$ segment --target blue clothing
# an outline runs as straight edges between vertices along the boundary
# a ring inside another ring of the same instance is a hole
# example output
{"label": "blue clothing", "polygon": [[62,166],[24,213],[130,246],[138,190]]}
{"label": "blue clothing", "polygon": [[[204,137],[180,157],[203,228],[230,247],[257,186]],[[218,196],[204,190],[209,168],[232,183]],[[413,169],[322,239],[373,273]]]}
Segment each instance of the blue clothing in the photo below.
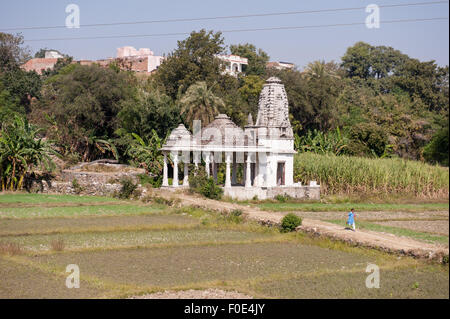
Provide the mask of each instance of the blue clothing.
{"label": "blue clothing", "polygon": [[350,212],[349,211],[347,224],[351,225],[354,224],[354,213]]}

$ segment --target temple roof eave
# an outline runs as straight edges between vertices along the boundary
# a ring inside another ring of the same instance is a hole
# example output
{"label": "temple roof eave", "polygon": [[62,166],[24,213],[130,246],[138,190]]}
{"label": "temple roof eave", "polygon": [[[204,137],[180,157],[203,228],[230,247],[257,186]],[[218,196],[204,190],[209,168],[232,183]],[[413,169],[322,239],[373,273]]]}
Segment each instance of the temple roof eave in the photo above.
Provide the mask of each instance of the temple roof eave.
{"label": "temple roof eave", "polygon": [[262,152],[279,153],[286,154],[295,154],[295,151],[287,150],[277,150],[270,147],[254,146],[249,146],[237,147],[233,146],[229,147],[223,146],[210,146],[206,145],[200,146],[166,146],[159,149],[164,152],[179,151],[215,152],[233,152],[237,153],[242,152],[257,152],[255,153]]}

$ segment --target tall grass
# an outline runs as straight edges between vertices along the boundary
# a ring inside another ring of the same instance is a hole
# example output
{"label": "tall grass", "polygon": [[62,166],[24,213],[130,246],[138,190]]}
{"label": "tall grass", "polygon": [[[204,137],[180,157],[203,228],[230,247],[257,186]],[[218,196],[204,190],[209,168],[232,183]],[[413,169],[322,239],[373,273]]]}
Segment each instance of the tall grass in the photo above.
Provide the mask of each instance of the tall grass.
{"label": "tall grass", "polygon": [[393,195],[405,195],[429,198],[449,198],[449,169],[416,161],[412,161],[395,158],[373,159],[357,157],[326,155],[321,155],[310,153],[302,153],[295,156],[294,169],[294,180],[306,183],[312,180],[317,180],[322,186],[321,192],[326,195],[337,194]]}

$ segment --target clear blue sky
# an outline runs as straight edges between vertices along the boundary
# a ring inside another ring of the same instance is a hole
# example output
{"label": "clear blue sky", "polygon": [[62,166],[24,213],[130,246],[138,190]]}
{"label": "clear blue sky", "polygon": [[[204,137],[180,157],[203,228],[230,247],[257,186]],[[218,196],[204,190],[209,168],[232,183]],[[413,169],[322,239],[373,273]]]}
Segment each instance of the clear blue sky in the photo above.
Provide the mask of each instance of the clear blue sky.
{"label": "clear blue sky", "polygon": [[[293,11],[355,7],[364,7],[369,4],[374,3],[379,5],[424,2],[431,0],[399,0],[367,1],[355,0],[337,1],[327,0],[305,1],[283,0],[270,1],[262,0],[229,0],[225,1],[201,0],[167,0],[163,1],[125,0],[42,0],[38,1],[20,0],[4,0],[0,6],[0,30],[13,27],[43,26],[64,25],[66,17],[65,9],[68,4],[73,3],[80,6],[81,29],[26,30],[21,32],[26,39],[36,39],[62,37],[69,37],[186,32],[203,28],[216,31],[239,29],[364,22],[367,14],[364,10],[341,12],[307,14],[287,16],[256,17],[239,19],[187,22],[164,23],[141,25],[113,26],[93,28],[82,28],[84,24],[183,18],[191,18]],[[359,41],[364,41],[374,45],[387,45],[398,49],[412,57],[422,60],[436,60],[439,65],[449,65],[449,20],[439,21],[383,24],[383,20],[411,19],[418,18],[448,17],[449,4],[445,3],[425,6],[393,8],[381,8],[381,29],[368,29],[363,25],[328,28],[248,32],[234,33],[224,33],[226,45],[249,42],[266,51],[270,55],[271,60],[292,62],[301,68],[315,60],[338,61],[348,47]],[[27,42],[33,53],[44,47],[55,49],[73,56],[77,59],[97,59],[115,56],[117,47],[129,45],[138,48],[147,47],[159,55],[169,52],[176,48],[177,42],[187,36],[164,36],[166,37],[102,39],[91,40]]]}

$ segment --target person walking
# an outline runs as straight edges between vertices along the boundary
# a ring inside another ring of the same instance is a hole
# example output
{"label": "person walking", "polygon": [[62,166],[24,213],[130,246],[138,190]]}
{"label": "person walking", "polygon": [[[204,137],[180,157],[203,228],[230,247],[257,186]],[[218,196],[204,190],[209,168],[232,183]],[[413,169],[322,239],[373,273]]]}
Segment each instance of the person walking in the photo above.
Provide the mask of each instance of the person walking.
{"label": "person walking", "polygon": [[352,227],[352,230],[355,231],[356,231],[355,222],[355,218],[356,216],[354,212],[354,211],[353,207],[349,213],[348,212],[348,217],[347,224]]}

